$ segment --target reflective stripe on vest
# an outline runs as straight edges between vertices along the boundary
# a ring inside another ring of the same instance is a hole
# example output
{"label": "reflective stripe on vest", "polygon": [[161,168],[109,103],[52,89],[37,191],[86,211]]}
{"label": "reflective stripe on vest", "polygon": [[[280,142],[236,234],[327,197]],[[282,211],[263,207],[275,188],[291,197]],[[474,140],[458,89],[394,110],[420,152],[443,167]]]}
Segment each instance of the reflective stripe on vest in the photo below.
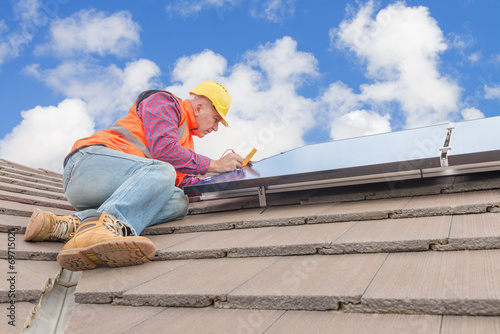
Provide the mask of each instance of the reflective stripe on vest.
{"label": "reflective stripe on vest", "polygon": [[184,134],[184,132],[186,127],[187,121],[183,121],[185,122],[179,127],[177,135],[177,141],[180,141]]}
{"label": "reflective stripe on vest", "polygon": [[115,124],[109,127],[108,129],[118,133],[123,136],[123,138],[133,145],[134,146],[140,149],[146,157],[151,159],[153,158],[147,146],[126,128],[120,125],[115,123]]}
{"label": "reflective stripe on vest", "polygon": [[[108,129],[116,132],[123,136],[123,138],[133,145],[140,149],[146,157],[151,159],[153,158],[151,153],[147,146],[126,128],[116,123],[109,127]],[[177,142],[183,137],[185,128],[187,122],[185,121],[178,129],[177,138]]]}

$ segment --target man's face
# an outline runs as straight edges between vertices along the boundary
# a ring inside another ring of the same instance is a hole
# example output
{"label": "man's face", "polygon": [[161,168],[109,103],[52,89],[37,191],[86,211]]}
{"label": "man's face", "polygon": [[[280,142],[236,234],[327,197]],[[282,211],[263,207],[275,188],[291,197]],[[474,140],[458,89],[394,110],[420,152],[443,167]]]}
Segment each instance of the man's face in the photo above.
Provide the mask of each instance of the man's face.
{"label": "man's face", "polygon": [[208,99],[204,99],[197,104],[194,110],[195,117],[198,124],[198,129],[192,131],[193,134],[201,138],[213,131],[217,131],[219,124],[222,119],[219,114]]}

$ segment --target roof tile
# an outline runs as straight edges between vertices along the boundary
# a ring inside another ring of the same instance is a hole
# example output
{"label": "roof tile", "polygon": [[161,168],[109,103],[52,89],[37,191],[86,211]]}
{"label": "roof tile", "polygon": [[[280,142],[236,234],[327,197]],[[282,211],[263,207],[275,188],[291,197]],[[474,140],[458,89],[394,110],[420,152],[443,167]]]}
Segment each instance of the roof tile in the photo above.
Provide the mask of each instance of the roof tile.
{"label": "roof tile", "polygon": [[265,334],[278,334],[285,333],[289,334],[318,333],[332,334],[339,333],[363,333],[378,334],[395,333],[404,334],[433,333],[438,334],[441,326],[441,316],[423,315],[379,314],[362,314],[334,312],[321,312],[289,311],[277,320]]}
{"label": "roof tile", "polygon": [[[173,245],[163,248],[158,251],[159,258],[164,259],[189,258],[200,258],[223,257],[229,252],[233,251],[235,247],[244,245],[250,240],[263,237],[267,233],[272,232],[268,229],[263,229],[241,230],[233,230],[210,232],[206,232],[190,233],[195,237],[180,243],[169,243]],[[164,236],[165,241],[171,236]]]}
{"label": "roof tile", "polygon": [[[124,331],[152,318],[156,314],[164,312],[166,308],[156,307],[147,307],[111,306],[108,304],[77,304],[73,310],[73,314],[65,332],[74,334],[83,333],[81,334],[96,333],[123,333]],[[164,327],[169,326],[163,323]]]}
{"label": "roof tile", "polygon": [[125,291],[130,290],[152,280],[187,264],[189,262],[183,261],[178,261],[158,262],[154,261],[143,265],[127,267],[115,268],[111,270],[108,268],[99,268],[89,271],[83,271],[75,292],[75,298],[78,303],[110,303],[116,298],[122,296]]}
{"label": "roof tile", "polygon": [[26,229],[27,223],[29,219],[25,216],[14,216],[7,214],[0,214],[0,231],[5,233],[6,232],[14,230],[17,233],[24,232]]}
{"label": "roof tile", "polygon": [[469,192],[417,197],[413,197],[411,201],[404,207],[402,213],[394,215],[394,218],[435,215],[452,214],[478,213],[487,212],[489,207],[496,207],[500,202],[500,195],[498,190],[484,190],[486,191]]}
{"label": "roof tile", "polygon": [[500,333],[500,317],[485,317],[477,316],[473,317],[461,316],[443,316],[441,334],[450,334],[491,333]]}
{"label": "roof tile", "polygon": [[8,302],[12,299],[9,292],[15,289],[15,295],[14,299],[16,302],[21,301],[37,301],[43,293],[51,289],[54,282],[61,273],[61,268],[56,262],[46,261],[30,261],[16,260],[12,269],[9,264],[8,260],[0,259],[0,270],[0,303],[4,303]]}
{"label": "roof tile", "polygon": [[[36,304],[29,302],[16,302],[14,305],[14,309],[9,310],[12,304],[8,303],[0,303],[0,309],[5,310],[5,315],[0,322],[0,333],[22,333],[26,326],[28,326],[31,320],[31,315],[35,313]],[[13,324],[9,324],[10,321],[13,321]]]}
{"label": "roof tile", "polygon": [[201,333],[208,334],[235,333],[264,333],[268,327],[272,325],[284,312],[271,310],[263,312],[259,310],[223,310],[211,308],[170,308],[156,315],[146,322],[143,322],[137,326],[123,333],[159,333],[163,332],[189,334],[197,334]]}
{"label": "roof tile", "polygon": [[74,213],[74,210],[56,208],[36,205],[30,204],[26,204],[15,202],[10,201],[0,200],[0,214],[3,214],[17,216],[31,217],[32,214],[35,209],[39,208],[44,211],[49,211],[59,215],[68,215]]}
{"label": "roof tile", "polygon": [[441,250],[477,249],[492,249],[497,248],[500,243],[500,213],[484,213],[486,214],[474,215],[461,215],[453,216],[449,240],[447,244],[443,245],[436,245],[434,249]]}
{"label": "roof tile", "polygon": [[351,253],[380,252],[401,251],[409,251],[428,250],[430,245],[446,243],[451,224],[452,216],[439,216],[437,217],[425,217],[401,219],[389,219],[374,221],[360,221],[352,228],[333,242],[330,249],[323,250],[322,254]]}
{"label": "roof tile", "polygon": [[337,310],[341,303],[359,303],[362,295],[386,258],[388,254],[357,254],[353,255],[321,256],[322,255],[284,257],[230,293],[227,299],[221,306],[235,308],[244,308],[312,310]]}
{"label": "roof tile", "polygon": [[389,255],[386,261],[371,283],[363,297],[360,304],[346,306],[349,311],[372,312],[419,313],[457,315],[500,315],[500,250],[478,251],[394,253]]}
{"label": "roof tile", "polygon": [[164,275],[159,276],[143,284],[124,293],[120,303],[127,305],[181,306],[194,306],[198,307],[211,305],[218,300],[226,300],[227,294],[279,259],[280,258],[262,258],[226,259],[217,259],[195,260]]}
{"label": "roof tile", "polygon": [[234,252],[227,255],[235,257],[252,256],[294,255],[316,254],[319,249],[330,248],[331,242],[353,227],[357,223],[353,222],[344,222],[333,224],[320,224],[278,227],[273,229],[261,237],[257,238],[253,238],[250,242],[235,248]]}
{"label": "roof tile", "polygon": [[[16,234],[16,239],[20,241],[15,243],[15,260],[48,260],[55,261],[58,253],[63,248],[63,244],[59,242],[25,242],[20,240],[24,240],[24,234]],[[8,238],[0,238],[0,258],[4,259],[8,259]]]}
{"label": "roof tile", "polygon": [[50,199],[46,200],[37,195],[26,194],[22,193],[14,193],[7,191],[0,190],[0,198],[1,200],[40,206],[52,207],[65,209],[74,211],[74,208],[64,198],[63,200],[59,199]]}
{"label": "roof tile", "polygon": [[388,218],[393,214],[401,212],[402,208],[412,199],[409,197],[403,197],[401,198],[397,198],[373,200],[369,200],[353,202],[338,203],[333,205],[327,210],[316,217],[308,220],[308,223],[317,223],[341,221],[362,220],[383,219]]}
{"label": "roof tile", "polygon": [[145,231],[145,234],[174,233],[185,233],[205,231],[210,231],[230,229],[234,229],[236,224],[259,217],[260,213],[264,210],[261,208],[256,209],[249,209],[216,213],[187,215],[184,219],[152,226],[148,227]]}

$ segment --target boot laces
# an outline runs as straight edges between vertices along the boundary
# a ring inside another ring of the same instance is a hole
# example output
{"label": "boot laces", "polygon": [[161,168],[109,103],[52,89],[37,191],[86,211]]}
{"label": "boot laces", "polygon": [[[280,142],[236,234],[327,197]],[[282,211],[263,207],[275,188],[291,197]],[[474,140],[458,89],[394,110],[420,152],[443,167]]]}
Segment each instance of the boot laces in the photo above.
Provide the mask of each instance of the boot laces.
{"label": "boot laces", "polygon": [[114,233],[115,234],[122,237],[127,236],[126,231],[126,226],[120,221],[114,217],[109,215],[105,215],[105,217],[103,220],[103,222],[107,229]]}
{"label": "boot laces", "polygon": [[76,231],[77,227],[77,221],[73,218],[75,217],[69,216],[71,217],[66,217],[57,219],[55,223],[54,229],[51,234],[51,236],[58,239],[63,240],[69,239],[70,235],[75,233],[73,232]]}

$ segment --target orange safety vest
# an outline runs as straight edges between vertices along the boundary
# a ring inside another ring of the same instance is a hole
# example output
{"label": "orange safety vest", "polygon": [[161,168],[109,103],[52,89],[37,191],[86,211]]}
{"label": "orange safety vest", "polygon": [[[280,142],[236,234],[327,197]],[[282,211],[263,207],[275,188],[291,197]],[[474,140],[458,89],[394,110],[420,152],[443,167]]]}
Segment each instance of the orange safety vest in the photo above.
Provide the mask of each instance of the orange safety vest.
{"label": "orange safety vest", "polygon": [[[166,91],[158,90],[150,90],[141,93],[137,98],[126,117],[119,120],[113,125],[106,129],[98,131],[91,136],[76,141],[71,150],[71,152],[82,147],[91,145],[102,144],[109,148],[126,153],[146,158],[153,158],[151,154],[147,143],[142,121],[137,114],[137,107],[139,103],[153,94],[160,92],[168,93],[174,97],[179,105],[181,112],[181,118],[177,135],[177,139],[180,145],[187,149],[194,151],[194,145],[192,135],[189,129],[194,129],[198,127],[192,108],[188,100],[181,100],[174,95]],[[186,175],[177,171],[175,185],[178,186]]]}

